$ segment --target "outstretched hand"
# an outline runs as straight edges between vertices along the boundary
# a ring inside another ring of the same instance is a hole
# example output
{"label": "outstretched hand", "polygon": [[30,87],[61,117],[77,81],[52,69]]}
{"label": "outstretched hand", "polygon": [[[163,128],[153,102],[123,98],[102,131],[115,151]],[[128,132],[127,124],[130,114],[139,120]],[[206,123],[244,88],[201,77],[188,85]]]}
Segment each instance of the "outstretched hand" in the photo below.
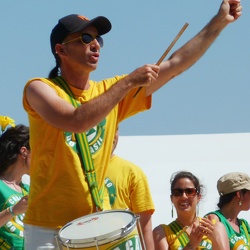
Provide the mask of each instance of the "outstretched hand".
{"label": "outstretched hand", "polygon": [[229,23],[233,22],[239,18],[242,14],[242,8],[240,0],[223,0],[223,1],[220,7],[218,14],[220,16],[227,22]]}

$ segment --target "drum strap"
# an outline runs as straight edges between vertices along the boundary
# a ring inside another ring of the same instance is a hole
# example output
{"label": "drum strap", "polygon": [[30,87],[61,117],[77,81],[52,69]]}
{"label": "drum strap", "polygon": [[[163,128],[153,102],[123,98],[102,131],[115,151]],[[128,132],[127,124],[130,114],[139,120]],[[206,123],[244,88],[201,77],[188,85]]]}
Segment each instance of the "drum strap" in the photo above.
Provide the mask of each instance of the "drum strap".
{"label": "drum strap", "polygon": [[246,237],[248,241],[249,244],[250,242],[250,236],[248,232],[247,228],[244,221],[242,219],[242,226]]}
{"label": "drum strap", "polygon": [[[87,138],[86,133],[79,133],[75,134],[78,145],[80,152],[81,158],[83,165],[83,169],[87,178],[89,186],[93,199],[98,210],[103,210],[103,202],[101,198],[102,197],[101,193],[103,193],[103,190],[98,191],[98,186],[94,164],[90,150]],[[62,77],[59,76],[51,80],[54,82],[58,85],[67,93],[72,104],[76,109],[79,105],[75,99],[73,94],[71,90],[68,85]]]}
{"label": "drum strap", "polygon": [[[171,229],[174,234],[176,234],[176,240],[177,238],[178,233],[182,230],[182,227],[175,221],[172,222],[168,225]],[[180,243],[183,248],[186,246],[189,241],[189,239],[187,235],[185,234],[187,233],[183,233],[179,238],[178,236],[178,239]]]}

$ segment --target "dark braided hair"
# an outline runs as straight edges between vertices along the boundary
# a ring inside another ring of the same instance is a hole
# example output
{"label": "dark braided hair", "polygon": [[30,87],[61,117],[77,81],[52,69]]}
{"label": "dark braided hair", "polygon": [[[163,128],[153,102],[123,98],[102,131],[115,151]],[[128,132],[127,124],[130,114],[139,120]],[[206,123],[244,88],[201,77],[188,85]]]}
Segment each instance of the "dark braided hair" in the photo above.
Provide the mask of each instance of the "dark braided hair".
{"label": "dark braided hair", "polygon": [[25,147],[29,150],[30,150],[29,139],[29,129],[26,125],[19,124],[19,125],[7,129],[0,137],[0,175],[2,175],[5,171],[11,164],[15,163],[20,152],[21,147]]}
{"label": "dark braided hair", "polygon": [[49,79],[52,79],[58,76],[59,76],[59,71],[61,62],[60,57],[56,54],[55,53],[56,65],[50,72],[48,76]]}
{"label": "dark braided hair", "polygon": [[58,76],[59,67],[57,66],[55,66],[50,72],[48,78],[51,79],[52,79]]}

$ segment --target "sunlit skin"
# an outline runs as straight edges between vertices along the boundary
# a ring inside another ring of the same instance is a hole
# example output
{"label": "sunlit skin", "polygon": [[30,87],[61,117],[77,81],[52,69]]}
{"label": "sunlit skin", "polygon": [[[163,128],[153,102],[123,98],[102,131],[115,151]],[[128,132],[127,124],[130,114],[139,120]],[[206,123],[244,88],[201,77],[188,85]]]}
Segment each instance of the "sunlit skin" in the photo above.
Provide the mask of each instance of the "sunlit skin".
{"label": "sunlit skin", "polygon": [[[101,49],[100,45],[95,38],[91,43],[87,44],[83,44],[80,38],[76,40],[65,44],[56,44],[56,52],[59,54],[62,61],[61,74],[67,82],[74,86],[79,88],[77,82],[83,77],[84,79],[89,77],[89,74],[96,69],[98,64],[100,53],[100,49]],[[87,33],[94,36],[98,35],[96,28],[91,26],[80,32],[69,35],[64,41],[65,42],[69,41],[78,37],[83,33]],[[86,84],[83,89],[88,89],[90,84]]]}
{"label": "sunlit skin", "polygon": [[[173,196],[171,194],[170,198],[176,209],[177,215],[178,218],[183,216],[183,218],[186,222],[186,219],[188,224],[193,222],[194,218],[195,216],[196,218],[196,207],[201,198],[201,194],[196,194],[196,195],[192,197],[188,197],[184,192],[183,195],[179,197]],[[182,178],[177,181],[175,187],[173,188],[179,188],[183,189],[190,188],[195,188],[195,187],[191,180],[187,178]]]}

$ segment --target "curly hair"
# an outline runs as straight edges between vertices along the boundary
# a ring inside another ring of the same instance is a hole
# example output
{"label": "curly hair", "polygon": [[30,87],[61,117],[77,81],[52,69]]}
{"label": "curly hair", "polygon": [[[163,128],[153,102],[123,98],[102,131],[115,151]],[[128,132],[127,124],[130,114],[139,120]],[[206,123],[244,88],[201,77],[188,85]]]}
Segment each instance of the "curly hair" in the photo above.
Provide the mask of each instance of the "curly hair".
{"label": "curly hair", "polygon": [[0,175],[2,175],[8,167],[12,164],[16,162],[17,158],[20,153],[20,150],[23,146],[30,150],[29,139],[29,128],[24,125],[20,124],[16,126],[9,128],[4,132],[0,138]]}

